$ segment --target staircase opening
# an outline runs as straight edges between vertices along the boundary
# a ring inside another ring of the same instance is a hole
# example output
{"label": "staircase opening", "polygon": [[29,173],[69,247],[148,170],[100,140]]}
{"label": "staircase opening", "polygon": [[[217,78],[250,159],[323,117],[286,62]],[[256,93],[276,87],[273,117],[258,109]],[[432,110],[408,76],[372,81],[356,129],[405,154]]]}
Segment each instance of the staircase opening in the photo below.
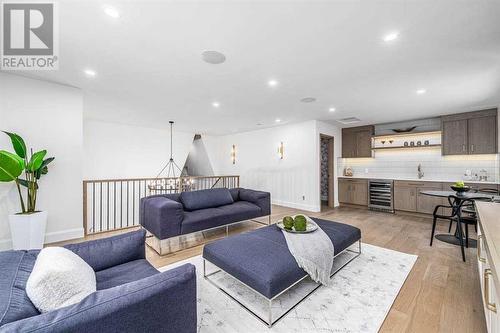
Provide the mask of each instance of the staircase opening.
{"label": "staircase opening", "polygon": [[183,175],[196,176],[213,176],[214,174],[213,169],[211,164],[202,138],[200,134],[196,134],[194,137],[193,142],[186,160],[182,173]]}

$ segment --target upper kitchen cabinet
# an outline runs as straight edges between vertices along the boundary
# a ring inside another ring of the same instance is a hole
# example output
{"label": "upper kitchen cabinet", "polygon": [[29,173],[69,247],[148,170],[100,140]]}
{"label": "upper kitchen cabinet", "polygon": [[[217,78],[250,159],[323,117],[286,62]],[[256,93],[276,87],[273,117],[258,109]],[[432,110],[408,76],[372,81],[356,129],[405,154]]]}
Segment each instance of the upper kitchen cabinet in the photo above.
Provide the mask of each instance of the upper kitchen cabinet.
{"label": "upper kitchen cabinet", "polygon": [[374,134],[374,125],[365,126],[348,128],[342,128],[342,158],[372,157],[372,146],[371,139]]}
{"label": "upper kitchen cabinet", "polygon": [[491,109],[444,116],[442,118],[442,155],[484,154],[493,154],[497,153],[497,130],[498,126],[497,121],[497,109]]}

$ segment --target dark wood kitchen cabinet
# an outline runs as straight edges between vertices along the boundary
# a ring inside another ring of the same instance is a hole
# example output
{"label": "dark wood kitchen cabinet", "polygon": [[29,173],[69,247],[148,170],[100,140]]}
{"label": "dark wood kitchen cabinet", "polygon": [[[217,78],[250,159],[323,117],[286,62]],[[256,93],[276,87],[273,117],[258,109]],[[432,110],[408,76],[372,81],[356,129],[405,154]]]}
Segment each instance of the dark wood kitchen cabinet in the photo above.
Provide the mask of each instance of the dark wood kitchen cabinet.
{"label": "dark wood kitchen cabinet", "polygon": [[353,179],[339,178],[338,182],[339,200],[340,203],[345,203],[350,204],[368,206],[368,181],[365,179]]}
{"label": "dark wood kitchen cabinet", "polygon": [[374,128],[374,125],[364,126],[348,128],[342,128],[342,157],[345,158],[372,157],[372,137],[374,134]]}
{"label": "dark wood kitchen cabinet", "polygon": [[497,108],[486,110],[450,115],[442,117],[442,155],[448,155],[481,154],[496,154],[498,149],[498,137]]}
{"label": "dark wood kitchen cabinet", "polygon": [[444,204],[442,198],[429,196],[421,194],[421,191],[432,190],[442,190],[442,183],[438,182],[420,181],[394,181],[394,208],[397,210],[422,213],[428,214],[432,214],[436,206]]}
{"label": "dark wood kitchen cabinet", "polygon": [[468,119],[468,134],[469,154],[493,154],[497,152],[497,116],[490,116]]}
{"label": "dark wood kitchen cabinet", "polygon": [[394,192],[394,209],[398,210],[416,212],[416,188],[412,186],[407,186],[404,184],[399,184],[395,183]]}
{"label": "dark wood kitchen cabinet", "polygon": [[443,155],[454,155],[467,154],[467,120],[454,120],[450,121],[443,121],[442,128],[442,142],[443,140],[442,151]]}

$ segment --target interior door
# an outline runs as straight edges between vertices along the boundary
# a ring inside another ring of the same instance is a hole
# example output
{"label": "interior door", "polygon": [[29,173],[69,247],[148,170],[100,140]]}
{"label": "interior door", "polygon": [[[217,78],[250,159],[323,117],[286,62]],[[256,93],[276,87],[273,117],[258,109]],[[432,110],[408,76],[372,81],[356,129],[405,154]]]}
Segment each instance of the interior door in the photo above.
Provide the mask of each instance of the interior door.
{"label": "interior door", "polygon": [[442,151],[443,155],[459,155],[468,153],[467,138],[468,134],[467,129],[467,120],[466,119],[462,120],[445,121],[443,122],[442,141]]}

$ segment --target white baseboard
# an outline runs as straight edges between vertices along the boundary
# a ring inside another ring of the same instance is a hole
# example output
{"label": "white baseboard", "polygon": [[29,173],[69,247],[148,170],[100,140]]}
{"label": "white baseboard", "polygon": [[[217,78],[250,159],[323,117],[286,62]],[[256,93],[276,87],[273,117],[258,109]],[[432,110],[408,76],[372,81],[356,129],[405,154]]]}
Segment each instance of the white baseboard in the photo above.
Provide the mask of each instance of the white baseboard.
{"label": "white baseboard", "polygon": [[77,229],[72,229],[54,232],[48,233],[46,233],[45,238],[45,244],[46,244],[63,241],[80,238],[84,237],[84,229],[82,228],[75,228]]}
{"label": "white baseboard", "polygon": [[[77,229],[72,229],[54,232],[46,233],[45,238],[45,244],[47,244],[74,239],[80,238],[84,237],[84,228],[75,228]],[[0,241],[0,251],[10,250],[12,248],[12,244],[10,239],[4,239]]]}
{"label": "white baseboard", "polygon": [[2,239],[4,240],[0,240],[0,251],[4,251],[9,250],[12,248],[12,244],[10,239]]}
{"label": "white baseboard", "polygon": [[311,205],[298,203],[290,202],[279,200],[272,200],[272,204],[292,208],[309,211],[312,212],[320,212],[321,210],[319,205]]}

